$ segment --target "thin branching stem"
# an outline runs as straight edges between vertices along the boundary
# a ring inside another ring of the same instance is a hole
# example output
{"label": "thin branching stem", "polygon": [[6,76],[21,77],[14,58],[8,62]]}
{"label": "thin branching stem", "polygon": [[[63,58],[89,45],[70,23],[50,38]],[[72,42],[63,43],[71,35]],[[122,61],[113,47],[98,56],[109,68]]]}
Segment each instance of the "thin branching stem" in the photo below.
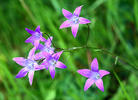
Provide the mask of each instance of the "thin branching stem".
{"label": "thin branching stem", "polygon": [[88,46],[88,43],[90,32],[89,24],[87,24],[88,28],[88,34],[86,39],[87,39],[86,41],[86,45],[78,47],[66,48],[68,49],[61,48],[57,48],[50,38],[49,34],[43,33],[46,35],[47,35],[51,42],[53,47],[55,48],[55,51],[60,51],[61,50],[65,52],[70,52],[82,49],[86,49],[84,48],[89,49],[90,49],[94,51],[95,52],[99,52],[110,55],[110,56],[116,60],[115,64],[116,62],[117,64],[117,61],[121,63],[126,64],[132,67],[137,70],[138,70],[138,67],[132,64],[127,60],[113,53],[112,53],[106,49],[102,48],[92,47],[93,46]]}

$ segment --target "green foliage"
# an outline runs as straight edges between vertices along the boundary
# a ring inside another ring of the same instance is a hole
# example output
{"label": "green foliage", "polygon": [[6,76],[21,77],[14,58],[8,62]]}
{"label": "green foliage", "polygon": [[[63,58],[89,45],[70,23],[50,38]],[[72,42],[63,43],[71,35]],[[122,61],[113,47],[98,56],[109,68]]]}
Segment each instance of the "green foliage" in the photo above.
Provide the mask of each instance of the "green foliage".
{"label": "green foliage", "polygon": [[[0,3],[0,100],[66,100],[101,100],[105,99],[118,100],[134,100],[138,99],[138,90],[137,92],[138,84],[137,78],[138,64],[138,52],[137,54],[138,48],[138,4],[137,0],[71,0],[1,0]],[[68,48],[85,45],[88,31],[87,25],[80,25],[78,33],[75,40],[70,30],[71,29],[65,29],[59,30],[59,27],[64,20],[66,20],[62,13],[62,7],[72,12],[76,7],[81,5],[84,5],[82,9],[81,15],[91,20],[90,29],[90,34],[88,42],[88,46],[99,48],[103,48],[101,49],[94,49],[90,48],[78,49],[74,51],[70,52],[64,52],[60,60],[64,62],[67,66],[67,69],[61,70],[56,69],[56,74],[55,79],[52,80],[50,76],[48,71],[39,71],[35,73],[33,85],[29,86],[28,77],[17,79],[15,77],[21,67],[11,60],[12,58],[21,56],[26,57],[29,51],[33,46],[24,42],[29,35],[25,30],[25,28],[34,29],[37,25],[41,25],[41,31],[53,36],[54,37],[53,41],[57,47],[64,48]],[[85,92],[83,91],[83,87],[86,79],[77,73],[77,69],[86,68],[90,68],[88,63],[94,57],[98,57],[99,65],[100,69],[105,69],[111,72],[111,74],[107,76],[103,77],[105,91],[103,93],[94,85]],[[108,51],[112,53],[104,52],[102,49],[106,49]]]}

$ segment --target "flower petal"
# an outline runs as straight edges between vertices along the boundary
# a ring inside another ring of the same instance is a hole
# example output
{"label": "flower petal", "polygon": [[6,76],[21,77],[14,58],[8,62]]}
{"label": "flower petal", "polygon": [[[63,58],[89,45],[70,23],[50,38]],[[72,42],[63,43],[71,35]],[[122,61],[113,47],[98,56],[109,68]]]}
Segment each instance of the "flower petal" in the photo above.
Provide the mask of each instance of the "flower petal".
{"label": "flower petal", "polygon": [[35,40],[33,44],[36,48],[38,48],[40,41],[41,40]]}
{"label": "flower petal", "polygon": [[77,71],[78,73],[85,77],[89,78],[91,74],[91,71],[88,69],[81,69]]}
{"label": "flower petal", "polygon": [[43,52],[38,52],[40,53],[36,53],[34,57],[35,60],[39,60],[43,58],[44,57],[42,53]]}
{"label": "flower petal", "polygon": [[57,61],[56,66],[58,68],[63,68],[61,69],[67,68],[67,66],[61,62],[59,61]]}
{"label": "flower petal", "polygon": [[58,52],[52,55],[53,58],[58,61],[58,60],[63,52],[64,51],[59,51],[61,52]]}
{"label": "flower petal", "polygon": [[27,68],[22,68],[16,76],[16,78],[21,78],[26,76],[28,72],[29,71],[25,69]]}
{"label": "flower petal", "polygon": [[72,13],[64,9],[62,9],[62,12],[64,16],[68,19],[70,19],[72,17]]}
{"label": "flower petal", "polygon": [[37,70],[41,70],[45,69],[45,65],[39,65],[35,66],[35,68],[36,72]]}
{"label": "flower petal", "polygon": [[40,64],[45,67],[45,68],[47,71],[50,65],[47,61],[48,60],[45,60]]}
{"label": "flower petal", "polygon": [[50,74],[52,78],[52,80],[55,76],[55,67],[51,66],[49,68]]}
{"label": "flower petal", "polygon": [[36,27],[38,28],[35,29],[35,31],[40,32],[40,25]]}
{"label": "flower petal", "polygon": [[34,36],[30,36],[29,38],[24,41],[27,43],[34,43],[32,42],[36,39],[35,38]]}
{"label": "flower petal", "polygon": [[95,81],[91,79],[87,79],[84,87],[84,91],[85,91],[93,84],[94,84]]}
{"label": "flower petal", "polygon": [[91,21],[85,18],[81,17],[79,17],[79,24],[86,24],[91,22]]}
{"label": "flower petal", "polygon": [[22,66],[24,66],[24,63],[26,59],[22,57],[16,57],[12,59],[18,64]]}
{"label": "flower petal", "polygon": [[71,30],[72,28],[72,33],[74,37],[75,38],[77,34],[78,30],[79,24],[74,24],[73,26],[72,24]]}
{"label": "flower petal", "polygon": [[37,49],[42,50],[44,47],[45,46],[39,43],[38,47],[37,48]]}
{"label": "flower petal", "polygon": [[35,32],[27,28],[25,28],[26,31],[32,35],[35,33]]}
{"label": "flower petal", "polygon": [[45,42],[45,46],[50,47],[52,42],[53,37],[52,37],[48,38],[49,39]]}
{"label": "flower petal", "polygon": [[99,70],[99,73],[101,78],[106,75],[111,73],[105,70]]}
{"label": "flower petal", "polygon": [[34,73],[34,71],[29,71],[29,72],[28,76],[30,85],[32,85]]}
{"label": "flower petal", "polygon": [[77,16],[79,16],[81,11],[82,6],[80,6],[76,8],[73,14]]}
{"label": "flower petal", "polygon": [[42,54],[45,58],[47,61],[51,56],[51,54],[47,52],[43,51]]}
{"label": "flower petal", "polygon": [[94,71],[98,71],[98,63],[97,58],[94,58],[91,64],[91,70]]}
{"label": "flower petal", "polygon": [[95,83],[98,88],[102,91],[104,92],[104,88],[102,79],[98,79]]}
{"label": "flower petal", "polygon": [[28,59],[32,59],[33,60],[34,59],[34,55],[35,53],[36,47],[33,47],[30,51],[28,57]]}
{"label": "flower petal", "polygon": [[43,43],[44,42],[47,40],[42,36],[41,35],[40,39]]}
{"label": "flower petal", "polygon": [[64,28],[71,27],[71,21],[67,20],[65,21],[61,24],[60,29]]}

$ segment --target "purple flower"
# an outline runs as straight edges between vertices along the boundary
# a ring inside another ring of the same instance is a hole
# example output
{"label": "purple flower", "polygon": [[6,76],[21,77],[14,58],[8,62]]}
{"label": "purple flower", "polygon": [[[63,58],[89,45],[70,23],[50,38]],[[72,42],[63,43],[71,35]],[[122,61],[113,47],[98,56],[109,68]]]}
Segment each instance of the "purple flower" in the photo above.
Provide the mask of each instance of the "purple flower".
{"label": "purple flower", "polygon": [[48,54],[50,53],[43,52],[43,54],[45,57],[46,58],[41,65],[44,65],[47,70],[49,69],[51,77],[52,77],[52,80],[55,76],[55,68],[57,67],[58,68],[62,68],[62,69],[66,68],[66,64],[65,66],[62,62],[58,61],[60,57],[60,55],[61,55],[63,51],[61,51],[56,53],[52,55]]}
{"label": "purple flower", "polygon": [[98,88],[102,91],[104,91],[103,80],[102,82],[102,77],[108,74],[109,74],[111,73],[105,70],[98,70],[98,62],[96,58],[95,57],[91,64],[91,70],[87,69],[83,69],[76,71],[83,76],[87,77],[88,78],[86,82],[84,87],[84,91],[86,91],[89,87],[95,83]]}
{"label": "purple flower", "polygon": [[62,11],[63,15],[69,20],[64,21],[60,27],[60,29],[68,27],[71,27],[73,36],[76,37],[79,25],[80,24],[86,24],[91,22],[89,20],[82,17],[79,17],[82,6],[80,6],[76,8],[73,14],[70,12],[64,9],[62,9]]}
{"label": "purple flower", "polygon": [[26,28],[26,31],[32,35],[33,36],[31,36],[24,42],[28,43],[32,43],[36,48],[38,46],[40,41],[44,41],[43,42],[47,40],[43,37],[42,36],[42,32],[40,32],[40,26],[39,26],[34,30],[36,31],[29,30],[31,29]]}
{"label": "purple flower", "polygon": [[54,53],[54,49],[55,48],[51,47],[52,42],[51,44],[52,38],[51,36],[48,40],[46,40],[44,45],[40,44],[39,43],[38,49],[41,51],[35,55],[35,60],[39,60],[40,59],[45,58],[45,55],[44,57],[43,52],[50,53],[48,54],[53,54]]}
{"label": "purple flower", "polygon": [[31,49],[29,53],[28,58],[26,59],[22,57],[16,57],[12,59],[18,64],[22,66],[23,66],[23,67],[16,76],[16,78],[21,78],[26,76],[28,72],[28,76],[30,85],[32,85],[33,80],[34,72],[38,70],[44,69],[44,66],[42,65],[38,65],[36,61],[34,59],[34,55],[36,48],[35,47]]}

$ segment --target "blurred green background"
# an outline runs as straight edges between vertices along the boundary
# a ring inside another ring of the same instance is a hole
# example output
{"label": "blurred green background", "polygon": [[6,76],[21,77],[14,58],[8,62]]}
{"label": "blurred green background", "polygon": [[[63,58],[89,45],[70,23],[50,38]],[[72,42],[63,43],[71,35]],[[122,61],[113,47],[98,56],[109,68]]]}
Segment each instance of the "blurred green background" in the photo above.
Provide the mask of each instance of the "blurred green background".
{"label": "blurred green background", "polygon": [[[0,0],[0,100],[138,100],[138,0]],[[56,75],[54,79],[51,78],[48,71],[46,70],[35,72],[33,84],[31,87],[29,84],[27,75],[25,78],[17,79],[15,77],[16,75],[22,67],[15,63],[12,59],[14,57],[27,57],[29,51],[33,46],[24,42],[30,35],[24,30],[27,28],[34,30],[38,24],[41,26],[41,31],[48,33],[54,38],[53,41],[56,46],[62,48],[68,48],[85,45],[86,44],[87,32],[88,30],[87,25],[80,25],[78,33],[75,39],[72,34],[70,28],[59,30],[61,23],[66,20],[62,13],[62,8],[69,10],[72,13],[76,7],[81,6],[79,5],[83,5],[80,17],[81,16],[91,20],[90,29],[90,34],[89,38],[88,45],[94,47],[106,49],[113,54],[103,52],[101,49],[99,50],[91,48],[87,49],[82,49],[70,52],[64,52],[60,59],[62,61],[67,65],[67,69],[56,69]],[[102,92],[94,85],[84,92],[83,87],[85,83],[86,78],[80,75],[76,72],[78,69],[89,68],[89,63],[97,56],[99,63],[99,68],[107,70],[111,72],[111,74],[107,76],[103,77],[105,91]],[[115,65],[115,60],[117,62]]]}

